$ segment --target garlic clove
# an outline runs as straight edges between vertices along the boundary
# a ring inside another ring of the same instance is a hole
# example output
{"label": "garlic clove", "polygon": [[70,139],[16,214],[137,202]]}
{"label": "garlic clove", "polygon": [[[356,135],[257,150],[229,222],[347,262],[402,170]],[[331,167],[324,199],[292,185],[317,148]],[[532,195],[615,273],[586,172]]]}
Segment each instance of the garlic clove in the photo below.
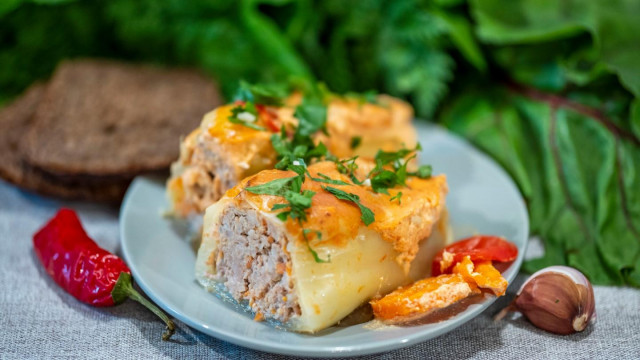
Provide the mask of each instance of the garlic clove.
{"label": "garlic clove", "polygon": [[[559,334],[569,334],[582,331],[595,319],[595,301],[592,286],[586,277],[576,269],[564,266],[553,266],[541,270],[535,273],[522,285],[512,306],[504,311],[509,311],[514,307],[536,326],[547,331]],[[505,314],[499,314],[499,318]]]}

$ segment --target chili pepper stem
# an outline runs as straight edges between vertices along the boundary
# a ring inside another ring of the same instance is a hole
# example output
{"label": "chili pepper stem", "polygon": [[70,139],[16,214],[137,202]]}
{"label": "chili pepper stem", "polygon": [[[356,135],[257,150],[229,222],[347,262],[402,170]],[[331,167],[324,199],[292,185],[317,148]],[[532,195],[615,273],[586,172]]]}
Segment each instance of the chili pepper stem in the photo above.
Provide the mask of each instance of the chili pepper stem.
{"label": "chili pepper stem", "polygon": [[118,278],[117,282],[112,291],[112,298],[116,304],[120,303],[129,298],[140,303],[155,314],[164,321],[167,327],[162,336],[162,340],[168,341],[175,331],[175,326],[172,320],[161,310],[155,305],[148,300],[133,288],[131,275],[125,272],[121,272]]}

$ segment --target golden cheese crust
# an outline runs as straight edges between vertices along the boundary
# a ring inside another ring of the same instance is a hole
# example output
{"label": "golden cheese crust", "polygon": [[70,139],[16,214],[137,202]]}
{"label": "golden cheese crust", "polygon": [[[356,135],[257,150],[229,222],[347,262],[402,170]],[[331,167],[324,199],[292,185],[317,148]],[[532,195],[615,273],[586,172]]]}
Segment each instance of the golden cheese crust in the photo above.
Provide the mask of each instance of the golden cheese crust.
{"label": "golden cheese crust", "polygon": [[[362,102],[357,99],[338,97],[333,98],[329,104],[327,120],[327,134],[317,134],[316,139],[325,143],[331,153],[340,158],[345,158],[357,155],[364,157],[374,157],[377,151],[381,149],[387,151],[396,151],[403,147],[414,147],[416,143],[416,132],[411,122],[413,118],[413,109],[408,103],[386,95],[378,95],[376,104]],[[352,137],[361,137],[361,144],[356,149],[352,149],[350,145]]]}
{"label": "golden cheese crust", "polygon": [[[445,208],[445,199],[448,189],[445,175],[440,175],[425,179],[411,177],[407,179],[406,186],[389,189],[389,195],[374,193],[371,187],[366,185],[330,185],[336,188],[359,196],[361,204],[372,210],[376,219],[368,227],[380,234],[385,241],[392,243],[397,253],[396,261],[407,271],[418,250],[420,241],[430,235],[434,224],[438,222]],[[319,230],[323,234],[319,243],[328,242],[337,245],[354,238],[363,224],[359,208],[352,202],[337,199],[334,195],[323,189],[326,184],[314,181],[307,178],[303,184],[301,189],[315,191],[311,207],[308,211],[307,220],[303,225],[305,229]],[[285,202],[281,196],[259,195],[244,190],[248,187],[259,185],[277,179],[296,176],[292,171],[266,170],[244,180],[226,193],[225,197],[232,198],[238,202],[248,202],[261,211],[270,212],[273,205]],[[333,162],[324,161],[308,166],[309,173],[314,177],[318,177],[320,173],[328,176],[332,179],[350,182],[349,177],[339,172]],[[354,175],[363,180],[374,165],[371,161],[357,160],[359,167]],[[297,234],[301,239],[302,227],[297,221],[287,219],[286,225],[289,234]],[[400,191],[403,193],[401,203],[389,199]]]}

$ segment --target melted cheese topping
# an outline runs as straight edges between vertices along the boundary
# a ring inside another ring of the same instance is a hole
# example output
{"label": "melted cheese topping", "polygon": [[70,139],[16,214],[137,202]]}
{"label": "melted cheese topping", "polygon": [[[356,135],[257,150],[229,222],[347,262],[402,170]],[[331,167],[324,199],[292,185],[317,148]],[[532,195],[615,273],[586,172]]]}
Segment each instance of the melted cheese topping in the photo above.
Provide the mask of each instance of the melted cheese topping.
{"label": "melted cheese topping", "polygon": [[[372,210],[376,220],[367,227],[379,234],[383,240],[390,242],[399,254],[395,260],[407,269],[418,250],[418,242],[430,235],[433,225],[439,218],[445,203],[445,196],[448,190],[445,175],[440,175],[425,179],[411,177],[406,181],[407,186],[389,189],[390,195],[374,193],[370,186],[352,184],[348,185],[334,185],[313,181],[307,178],[303,184],[301,189],[314,191],[311,208],[308,210],[307,219],[302,225],[290,218],[285,222],[289,234],[297,234],[301,238],[302,228],[322,231],[321,241],[314,240],[314,247],[329,244],[333,246],[344,246],[346,242],[356,237],[360,227],[364,225],[361,219],[361,213],[357,205],[350,201],[340,200],[321,187],[330,186],[359,196],[361,204]],[[247,201],[261,211],[270,212],[274,204],[285,203],[283,197],[254,194],[243,189],[266,183],[276,179],[297,176],[292,171],[268,170],[245,179],[237,186],[227,192],[226,197],[235,198],[237,202]],[[351,182],[347,176],[338,172],[334,163],[326,161],[308,166],[309,173],[314,177],[318,177],[320,173],[328,176],[332,179]],[[355,175],[362,180],[373,166],[372,162],[360,160],[358,169]],[[403,192],[401,205],[397,200],[390,201],[399,191]]]}
{"label": "melted cheese topping", "polygon": [[222,143],[231,143],[229,144],[249,142],[256,138],[270,137],[272,132],[277,132],[282,124],[294,124],[298,122],[293,118],[294,109],[289,107],[260,107],[255,124],[266,129],[266,131],[254,129],[241,124],[232,123],[229,119],[232,114],[232,110],[238,105],[234,104],[229,104],[217,108],[213,116],[205,117],[200,128],[204,127],[210,136],[217,139]]}

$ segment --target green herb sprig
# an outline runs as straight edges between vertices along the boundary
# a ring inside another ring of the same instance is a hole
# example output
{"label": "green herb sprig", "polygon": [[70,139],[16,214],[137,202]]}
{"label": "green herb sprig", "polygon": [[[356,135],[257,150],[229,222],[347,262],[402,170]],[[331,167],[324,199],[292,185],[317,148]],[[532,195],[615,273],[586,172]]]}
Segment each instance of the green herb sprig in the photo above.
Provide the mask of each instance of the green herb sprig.
{"label": "green herb sprig", "polygon": [[328,256],[326,260],[319,257],[318,253],[310,246],[310,244],[309,240],[307,236],[309,233],[315,233],[318,239],[321,239],[322,234],[321,232],[317,230],[307,229],[303,229],[302,233],[308,249],[312,255],[316,263],[330,263],[331,261],[331,257],[329,253]]}
{"label": "green herb sprig", "polygon": [[280,133],[272,135],[271,140],[273,146],[278,156],[279,162],[275,165],[276,169],[286,169],[298,159],[302,159],[307,163],[326,157],[328,153],[326,146],[321,142],[316,145],[311,136],[321,131],[326,133],[327,107],[324,101],[323,91],[311,89],[306,93],[301,104],[297,106],[294,115],[298,120],[298,124],[294,129],[293,135],[289,138],[286,127],[282,127]]}
{"label": "green herb sprig", "polygon": [[372,210],[362,204],[358,195],[346,192],[342,190],[329,186],[322,186],[323,189],[331,193],[337,198],[341,200],[351,201],[358,206],[361,212],[361,219],[366,226],[367,226],[375,221],[375,215]]}
{"label": "green herb sprig", "polygon": [[375,160],[376,164],[375,168],[371,170],[367,177],[370,179],[372,188],[376,193],[380,193],[389,194],[388,189],[400,185],[406,186],[406,181],[409,176],[415,176],[423,179],[431,177],[432,169],[430,165],[422,165],[414,172],[409,172],[407,169],[409,162],[416,157],[418,151],[423,150],[419,142],[414,149],[402,149],[395,152],[387,152],[380,150],[376,153]]}
{"label": "green herb sprig", "polygon": [[400,203],[401,205],[401,199],[403,194],[400,190],[396,195],[390,198],[390,201],[397,200],[399,205]]}
{"label": "green herb sprig", "polygon": [[242,125],[250,128],[255,130],[262,131],[266,130],[265,128],[256,124],[256,122],[258,119],[258,112],[256,107],[253,102],[245,102],[247,103],[237,105],[232,109],[232,113],[228,120],[232,123]]}
{"label": "green herb sprig", "polygon": [[234,97],[234,100],[239,101],[248,102],[270,106],[282,106],[285,98],[289,95],[290,89],[288,85],[284,83],[256,84],[251,84],[245,81],[240,81],[240,85]]}
{"label": "green herb sprig", "polygon": [[362,141],[362,137],[358,136],[355,136],[351,138],[350,145],[350,149],[354,150],[360,146]]}

